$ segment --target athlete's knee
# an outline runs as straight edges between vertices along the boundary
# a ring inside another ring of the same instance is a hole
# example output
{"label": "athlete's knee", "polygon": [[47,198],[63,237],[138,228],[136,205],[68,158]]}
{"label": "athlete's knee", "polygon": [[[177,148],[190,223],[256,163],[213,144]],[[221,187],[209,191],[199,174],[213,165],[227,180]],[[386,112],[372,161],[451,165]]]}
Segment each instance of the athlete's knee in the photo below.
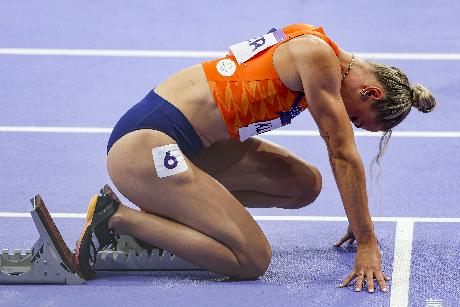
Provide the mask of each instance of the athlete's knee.
{"label": "athlete's knee", "polygon": [[313,203],[317,199],[321,192],[322,188],[322,177],[320,171],[316,167],[312,166],[308,166],[308,170],[300,175],[296,176],[296,185],[295,183],[296,190],[291,202],[291,204],[286,208],[293,209],[297,209],[302,208]]}
{"label": "athlete's knee", "polygon": [[308,188],[305,189],[305,193],[302,195],[302,199],[306,204],[307,205],[312,203],[317,199],[321,192],[322,188],[322,176],[320,172],[316,167],[310,166],[311,173],[311,179],[308,184]]}
{"label": "athlete's knee", "polygon": [[266,240],[257,247],[253,247],[249,253],[245,255],[240,255],[239,259],[240,263],[240,270],[231,278],[239,280],[251,280],[256,279],[264,275],[268,268],[272,258],[272,251],[270,246]]}

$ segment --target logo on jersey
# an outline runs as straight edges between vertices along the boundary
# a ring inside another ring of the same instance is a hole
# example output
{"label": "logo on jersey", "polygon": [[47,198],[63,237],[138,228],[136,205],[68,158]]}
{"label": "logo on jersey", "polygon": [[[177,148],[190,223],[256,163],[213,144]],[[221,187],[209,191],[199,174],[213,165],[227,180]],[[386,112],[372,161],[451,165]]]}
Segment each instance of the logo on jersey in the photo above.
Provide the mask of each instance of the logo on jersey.
{"label": "logo on jersey", "polygon": [[232,60],[227,58],[221,60],[216,64],[216,68],[219,73],[223,76],[227,77],[231,76],[235,73],[236,69],[236,63]]}

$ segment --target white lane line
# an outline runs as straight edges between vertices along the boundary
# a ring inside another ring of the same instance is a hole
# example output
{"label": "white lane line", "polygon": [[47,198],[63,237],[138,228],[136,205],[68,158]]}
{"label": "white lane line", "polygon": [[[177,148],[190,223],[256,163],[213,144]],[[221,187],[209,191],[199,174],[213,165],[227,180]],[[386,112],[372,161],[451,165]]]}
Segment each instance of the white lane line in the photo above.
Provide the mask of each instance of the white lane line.
{"label": "white lane line", "polygon": [[380,222],[393,222],[406,221],[410,221],[420,223],[460,223],[460,218],[445,218],[439,217],[441,218],[433,217],[374,217],[376,218],[372,218],[372,220]]}
{"label": "white lane line", "polygon": [[[81,219],[86,218],[86,213],[51,213],[52,218],[60,218],[77,219]],[[0,218],[31,218],[31,214],[27,212],[0,212]]]}
{"label": "white lane line", "polygon": [[[344,216],[253,216],[254,219],[260,221],[293,221],[316,222],[345,222],[349,220]],[[460,218],[446,218],[424,217],[373,217],[372,220],[376,222],[401,222],[409,221],[413,223],[415,222],[436,223],[460,223]],[[86,217],[86,213],[51,213],[52,218],[61,218],[78,219]],[[0,212],[0,218],[29,218],[32,216],[27,212]]]}
{"label": "white lane line", "polygon": [[[112,130],[112,128],[95,127],[52,127],[30,126],[0,126],[0,132],[25,133],[76,133],[99,134],[109,134]],[[400,137],[407,138],[405,137],[420,138],[460,138],[460,131],[394,131],[392,135],[394,137]],[[270,131],[261,135],[262,136],[286,136],[309,137],[318,137],[320,133],[316,130],[276,130],[274,131]],[[358,137],[381,137],[381,133],[377,133],[364,131],[355,131],[354,134]]]}
{"label": "white lane line", "polygon": [[34,133],[77,133],[100,134],[108,134],[112,132],[112,128],[83,127],[53,127],[31,126],[0,126],[0,132],[11,132]]}
{"label": "white lane line", "polygon": [[153,58],[216,58],[225,56],[226,52],[220,51],[203,51],[181,50],[119,50],[97,49],[45,49],[23,48],[0,48],[0,55],[28,55],[51,56],[85,56],[108,57],[130,57]]}
{"label": "white lane line", "polygon": [[390,300],[390,307],[403,307],[408,306],[410,270],[411,268],[412,246],[414,222],[408,219],[406,220],[398,220],[396,227],[396,232],[394,254],[392,280],[392,286]]}
{"label": "white lane line", "polygon": [[[392,133],[392,137],[412,137],[435,138],[460,138],[460,131],[395,131]],[[277,136],[319,136],[319,131],[313,130],[277,130],[273,131],[270,131],[262,135]],[[382,134],[377,132],[358,131],[354,131],[354,135],[360,137],[381,137]]]}
{"label": "white lane line", "polygon": [[[325,222],[329,221],[336,222],[348,221],[345,216],[253,216],[255,220],[274,221],[297,221],[320,222]],[[438,217],[440,218],[432,217],[372,217],[372,220],[376,222],[393,222],[406,221],[426,223],[460,223],[460,218],[454,218]]]}
{"label": "white lane line", "polygon": [[366,58],[370,59],[383,60],[422,60],[443,61],[460,61],[460,53],[357,53],[357,55]]}
{"label": "white lane line", "polygon": [[[153,58],[215,58],[225,56],[227,52],[221,51],[205,51],[183,50],[123,50],[101,49],[59,49],[37,48],[0,48],[0,55],[13,55],[56,56],[85,56],[108,57],[130,57]],[[386,60],[419,60],[442,61],[460,61],[460,53],[356,53],[356,55],[369,59]]]}

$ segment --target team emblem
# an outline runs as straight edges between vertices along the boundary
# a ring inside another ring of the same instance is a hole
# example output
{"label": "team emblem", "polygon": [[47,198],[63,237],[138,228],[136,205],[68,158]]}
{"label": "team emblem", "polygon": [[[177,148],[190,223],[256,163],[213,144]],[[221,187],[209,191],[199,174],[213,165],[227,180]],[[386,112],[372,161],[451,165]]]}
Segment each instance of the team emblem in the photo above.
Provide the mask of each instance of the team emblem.
{"label": "team emblem", "polygon": [[232,60],[227,58],[219,61],[216,66],[217,71],[223,76],[227,77],[231,76],[235,73],[236,69],[236,63]]}

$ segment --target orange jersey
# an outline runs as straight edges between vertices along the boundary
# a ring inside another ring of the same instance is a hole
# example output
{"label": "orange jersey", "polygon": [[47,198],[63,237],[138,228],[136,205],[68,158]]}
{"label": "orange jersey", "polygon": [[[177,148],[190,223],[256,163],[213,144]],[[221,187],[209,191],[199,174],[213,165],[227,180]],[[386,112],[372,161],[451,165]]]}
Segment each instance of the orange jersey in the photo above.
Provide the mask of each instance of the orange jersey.
{"label": "orange jersey", "polygon": [[279,45],[301,35],[310,34],[319,37],[329,44],[338,56],[340,50],[335,43],[328,38],[322,28],[304,24],[295,24],[276,31],[271,31],[263,36],[230,46],[230,54],[225,57],[202,63],[212,94],[230,135],[234,139],[239,139],[243,141],[252,135],[256,135],[289,124],[293,118],[308,107],[306,100],[302,92],[292,91],[282,83],[274,67],[272,59],[274,52]]}

